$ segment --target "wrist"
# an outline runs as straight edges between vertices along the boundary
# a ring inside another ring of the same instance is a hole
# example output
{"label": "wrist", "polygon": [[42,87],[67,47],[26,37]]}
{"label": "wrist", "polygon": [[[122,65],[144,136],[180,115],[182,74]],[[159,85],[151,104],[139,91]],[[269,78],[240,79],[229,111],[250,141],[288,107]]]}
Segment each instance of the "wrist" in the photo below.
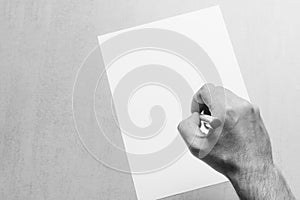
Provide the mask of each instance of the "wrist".
{"label": "wrist", "polygon": [[227,176],[230,181],[232,184],[238,195],[242,200],[262,199],[261,195],[260,198],[256,198],[258,195],[263,193],[265,193],[260,190],[266,190],[263,188],[266,182],[269,183],[273,181],[269,181],[275,178],[273,177],[276,177],[277,171],[276,167],[272,164],[266,164],[259,167],[255,167],[245,168],[240,169],[235,173],[233,173]]}
{"label": "wrist", "polygon": [[258,199],[273,200],[279,200],[283,199],[296,200],[281,173],[279,169],[273,164],[266,164],[262,166],[254,169],[255,168],[246,169],[230,175],[228,177],[236,191],[241,200],[254,200]]}
{"label": "wrist", "polygon": [[241,183],[250,181],[253,182],[253,181],[272,177],[278,171],[276,167],[273,163],[266,163],[264,164],[259,164],[255,166],[240,167],[236,167],[236,170],[233,172],[231,172],[226,175],[230,181],[236,184],[243,184]]}

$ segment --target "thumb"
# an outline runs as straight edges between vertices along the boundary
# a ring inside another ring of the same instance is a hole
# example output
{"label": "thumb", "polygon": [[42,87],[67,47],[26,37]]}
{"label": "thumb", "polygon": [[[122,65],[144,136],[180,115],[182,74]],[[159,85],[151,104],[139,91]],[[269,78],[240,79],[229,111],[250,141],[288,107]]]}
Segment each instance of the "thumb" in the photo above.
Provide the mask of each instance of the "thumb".
{"label": "thumb", "polygon": [[178,130],[184,140],[188,146],[195,148],[199,148],[197,142],[200,139],[207,137],[207,135],[201,131],[199,126],[200,126],[201,121],[200,119],[200,115],[198,112],[194,112],[191,116],[179,123],[178,128]]}

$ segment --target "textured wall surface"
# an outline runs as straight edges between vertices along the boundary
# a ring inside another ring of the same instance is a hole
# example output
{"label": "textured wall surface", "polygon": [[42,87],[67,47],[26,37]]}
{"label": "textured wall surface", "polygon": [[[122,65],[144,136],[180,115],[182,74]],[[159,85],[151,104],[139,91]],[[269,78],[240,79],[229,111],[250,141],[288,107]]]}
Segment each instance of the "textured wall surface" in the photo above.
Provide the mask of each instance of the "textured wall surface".
{"label": "textured wall surface", "polygon": [[[149,1],[145,0],[65,0],[0,0],[0,199],[67,199],[135,199],[134,187],[130,176],[109,169],[95,161],[86,152],[76,134],[72,117],[71,96],[76,73],[81,63],[91,49],[97,45],[97,35],[116,30],[213,5],[220,4],[240,67],[251,99],[255,103],[259,105],[273,144],[274,156],[278,165],[282,170],[297,197],[300,198],[300,160],[298,143],[300,139],[298,122],[300,118],[300,111],[298,107],[300,92],[298,76],[300,71],[300,27],[299,14],[300,2],[296,0],[208,1],[188,0],[184,1],[178,0]],[[229,183],[201,189],[169,198],[171,199],[236,199],[233,189]],[[109,91],[106,87],[103,91],[103,98],[108,98]]]}

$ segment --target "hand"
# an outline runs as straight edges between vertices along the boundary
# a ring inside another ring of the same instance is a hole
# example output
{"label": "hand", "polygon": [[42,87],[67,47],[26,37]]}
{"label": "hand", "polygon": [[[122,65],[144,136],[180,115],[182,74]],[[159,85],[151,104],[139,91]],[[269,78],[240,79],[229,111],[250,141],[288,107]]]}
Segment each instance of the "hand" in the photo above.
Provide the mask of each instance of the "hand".
{"label": "hand", "polygon": [[[205,134],[201,132],[199,128],[200,122],[199,114],[203,111],[207,113],[209,111],[213,116],[218,118],[223,122],[222,131],[218,141],[210,153],[202,159],[216,170],[226,175],[247,170],[253,171],[264,167],[268,167],[273,165],[272,153],[271,146],[268,134],[264,126],[257,107],[222,87],[216,87],[211,84],[205,84],[194,96],[192,102],[192,116],[180,123],[178,127],[179,131],[189,147],[192,153],[197,157],[201,151],[201,140],[205,140]],[[214,130],[210,130],[210,135],[214,134]],[[195,129],[198,133],[195,136]]]}
{"label": "hand", "polygon": [[[272,155],[272,150],[270,140],[266,129],[263,122],[258,108],[247,101],[239,97],[230,91],[222,87],[210,84],[206,84],[194,95],[191,108],[192,114],[188,119],[184,120],[179,124],[178,129],[193,155],[201,159],[213,168],[226,176],[231,181],[241,199],[270,199],[259,192],[260,188],[255,187],[260,187],[264,190],[267,185],[273,186],[277,184],[271,180],[277,178],[278,180],[282,179],[278,186],[281,192],[285,187],[287,194],[291,193],[287,186],[283,187],[285,181],[274,165]],[[198,115],[202,112],[214,116],[221,120],[222,126],[210,131],[208,136],[201,132],[200,127],[201,121]],[[219,139],[211,151],[203,158],[199,156],[204,150],[202,145],[204,140],[207,140],[217,134],[218,130],[220,133]],[[275,192],[272,193],[276,195],[279,200],[280,196]],[[258,191],[255,197],[254,194],[252,190]],[[270,178],[269,184],[264,183]]]}

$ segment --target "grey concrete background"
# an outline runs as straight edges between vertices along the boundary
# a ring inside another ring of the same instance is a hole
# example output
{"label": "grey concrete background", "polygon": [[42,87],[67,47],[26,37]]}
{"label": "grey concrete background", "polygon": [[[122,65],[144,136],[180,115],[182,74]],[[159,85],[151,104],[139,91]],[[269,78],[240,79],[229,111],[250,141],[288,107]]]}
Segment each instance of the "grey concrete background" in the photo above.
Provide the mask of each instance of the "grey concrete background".
{"label": "grey concrete background", "polygon": [[[220,4],[240,67],[251,99],[260,106],[262,114],[272,140],[275,160],[283,172],[297,197],[300,198],[300,162],[299,149],[300,129],[298,123],[300,116],[298,105],[300,94],[298,75],[300,71],[300,27],[299,14],[300,2],[296,0],[268,0],[238,1],[230,0],[226,1],[168,0],[153,1],[141,0],[39,0],[0,0],[0,199],[136,199],[130,175],[118,173],[99,164],[86,153],[75,133],[71,107],[71,96],[73,83],[80,64],[88,53],[97,43],[97,35],[190,11]],[[236,197],[231,186],[227,183],[194,191],[176,196],[170,199],[231,199]],[[107,88],[103,92],[103,99],[109,95]]]}

